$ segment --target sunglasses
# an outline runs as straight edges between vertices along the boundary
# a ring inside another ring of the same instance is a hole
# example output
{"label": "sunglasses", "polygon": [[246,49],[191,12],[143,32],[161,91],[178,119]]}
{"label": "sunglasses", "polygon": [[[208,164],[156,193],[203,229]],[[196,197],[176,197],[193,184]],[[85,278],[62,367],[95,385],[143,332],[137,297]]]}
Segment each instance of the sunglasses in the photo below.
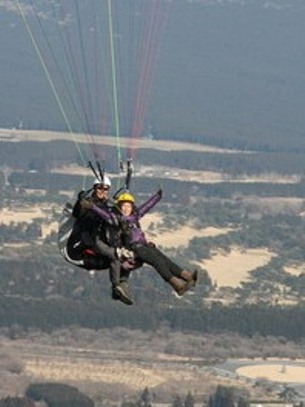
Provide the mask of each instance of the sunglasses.
{"label": "sunglasses", "polygon": [[106,187],[101,185],[100,186],[96,186],[96,189],[99,190],[109,191],[110,188],[106,186]]}

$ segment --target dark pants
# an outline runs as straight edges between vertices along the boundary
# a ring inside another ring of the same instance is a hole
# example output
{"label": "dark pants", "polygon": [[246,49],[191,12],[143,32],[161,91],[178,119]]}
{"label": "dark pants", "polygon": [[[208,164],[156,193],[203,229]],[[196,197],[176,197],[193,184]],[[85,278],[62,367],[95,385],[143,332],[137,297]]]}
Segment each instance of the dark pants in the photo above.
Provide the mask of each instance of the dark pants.
{"label": "dark pants", "polygon": [[132,248],[135,254],[136,258],[138,258],[145,263],[146,263],[156,269],[156,270],[163,279],[168,282],[173,276],[179,277],[183,269],[175,263],[157,248],[153,246],[145,245],[140,245]]}
{"label": "dark pants", "polygon": [[101,255],[106,257],[109,261],[109,278],[112,284],[116,285],[120,283],[121,275],[121,264],[120,260],[116,257],[116,253],[115,248],[111,247],[105,243],[98,237],[97,236],[95,243],[95,249],[97,253]]}
{"label": "dark pants", "polygon": [[79,240],[75,240],[69,239],[67,247],[67,251],[72,261],[82,261],[82,264],[74,264],[80,267],[89,270],[102,270],[109,269],[109,277],[112,284],[117,284],[120,282],[128,280],[131,270],[140,266],[136,265],[132,268],[123,267],[121,263],[115,256],[115,249],[109,246],[97,237],[93,249],[94,254],[87,254],[86,251],[87,247]]}
{"label": "dark pants", "polygon": [[75,265],[82,268],[89,270],[95,269],[98,270],[109,269],[109,259],[105,258],[105,257],[92,254],[86,252],[86,248],[80,241],[75,242],[70,238],[66,247],[67,255],[66,260]]}
{"label": "dark pants", "polygon": [[[78,266],[85,269],[90,270],[94,269],[99,270],[109,269],[111,261],[115,258],[114,254],[114,250],[98,239],[95,247],[89,247],[84,244],[80,239],[76,239],[70,238],[67,244],[67,252],[73,264],[73,261],[79,262],[82,261],[82,264],[75,264]],[[90,249],[93,253],[89,253]]]}
{"label": "dark pants", "polygon": [[92,256],[88,255],[83,257],[84,264],[83,268],[87,269],[88,270],[105,270],[109,268],[109,260],[104,258],[105,257],[97,256]]}

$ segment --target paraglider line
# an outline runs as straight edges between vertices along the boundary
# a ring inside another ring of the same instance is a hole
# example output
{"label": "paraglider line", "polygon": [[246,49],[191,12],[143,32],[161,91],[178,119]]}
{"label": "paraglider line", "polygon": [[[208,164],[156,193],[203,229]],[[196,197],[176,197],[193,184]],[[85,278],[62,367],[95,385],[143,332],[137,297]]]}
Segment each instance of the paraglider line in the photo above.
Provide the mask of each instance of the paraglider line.
{"label": "paraglider line", "polygon": [[20,0],[15,0],[17,7],[24,22],[28,33],[37,55],[45,73],[47,79],[50,86],[59,108],[69,131],[73,136],[74,141],[79,154],[84,165],[85,160],[81,151],[74,137],[73,131],[69,121],[62,104],[55,86],[53,82],[48,69],[45,63],[41,52],[32,32],[24,12],[19,1]]}
{"label": "paraglider line", "polygon": [[116,75],[115,60],[114,45],[113,34],[113,30],[112,11],[111,0],[108,0],[107,5],[108,3],[108,14],[109,36],[110,43],[111,61],[112,79],[113,91],[114,105],[115,127],[115,133],[117,141],[118,153],[118,163],[119,163],[121,159],[120,144],[120,131],[119,118],[118,107],[117,86]]}

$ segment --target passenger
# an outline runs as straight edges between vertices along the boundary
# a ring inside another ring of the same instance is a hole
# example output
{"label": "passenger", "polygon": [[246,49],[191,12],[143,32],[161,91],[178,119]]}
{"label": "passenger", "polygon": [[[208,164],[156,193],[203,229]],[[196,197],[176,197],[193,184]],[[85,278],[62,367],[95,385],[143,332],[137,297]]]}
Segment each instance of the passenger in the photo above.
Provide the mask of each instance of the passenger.
{"label": "passenger", "polygon": [[114,211],[110,211],[107,207],[102,208],[92,203],[90,204],[91,210],[102,218],[106,222],[110,225],[117,226],[120,230],[120,236],[121,246],[133,252],[135,259],[152,266],[166,282],[170,284],[178,295],[182,295],[188,290],[196,284],[197,278],[197,269],[193,272],[184,269],[175,263],[153,244],[148,241],[140,225],[140,219],[154,207],[162,199],[162,190],[160,189],[144,203],[138,207],[135,206],[135,198],[129,193],[124,193],[119,196],[117,200],[118,209]]}

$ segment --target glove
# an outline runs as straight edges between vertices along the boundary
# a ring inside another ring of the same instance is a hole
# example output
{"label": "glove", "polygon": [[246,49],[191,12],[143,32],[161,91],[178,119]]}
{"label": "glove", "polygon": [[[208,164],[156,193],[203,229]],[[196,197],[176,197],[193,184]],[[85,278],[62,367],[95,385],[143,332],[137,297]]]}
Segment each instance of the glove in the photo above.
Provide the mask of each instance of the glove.
{"label": "glove", "polygon": [[85,195],[86,195],[86,191],[84,190],[82,190],[78,193],[77,198],[79,200],[84,199]]}
{"label": "glove", "polygon": [[134,252],[123,247],[119,248],[116,248],[116,254],[119,260],[122,261],[128,259],[134,259]]}
{"label": "glove", "polygon": [[163,191],[162,188],[158,188],[160,189],[157,191],[157,193],[160,197],[161,199],[163,195]]}
{"label": "glove", "polygon": [[147,241],[147,246],[150,247],[156,247],[156,244],[154,242],[150,241],[148,243]]}
{"label": "glove", "polygon": [[88,210],[92,209],[94,204],[90,201],[86,199],[82,199],[80,203],[80,206],[82,210]]}

